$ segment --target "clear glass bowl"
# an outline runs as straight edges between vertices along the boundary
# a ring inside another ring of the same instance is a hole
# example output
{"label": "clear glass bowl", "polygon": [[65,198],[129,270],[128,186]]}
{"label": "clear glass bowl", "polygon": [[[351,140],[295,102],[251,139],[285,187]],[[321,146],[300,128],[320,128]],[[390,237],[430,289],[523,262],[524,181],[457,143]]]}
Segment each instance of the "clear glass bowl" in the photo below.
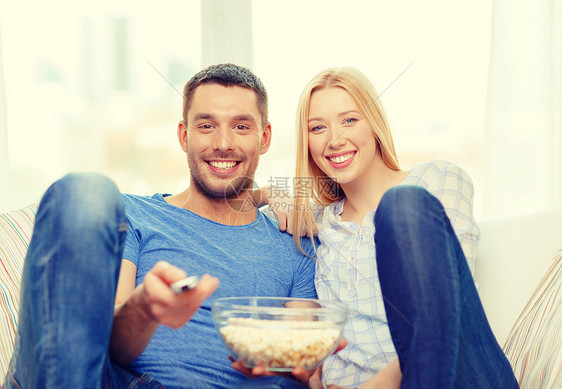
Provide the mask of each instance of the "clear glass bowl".
{"label": "clear glass bowl", "polygon": [[335,351],[348,317],[348,309],[343,303],[310,299],[266,297],[233,297],[217,299],[213,304],[212,313],[216,328],[235,357],[243,362],[247,367],[264,366],[273,371],[289,371],[298,366],[308,369],[313,369],[320,365],[326,357]]}

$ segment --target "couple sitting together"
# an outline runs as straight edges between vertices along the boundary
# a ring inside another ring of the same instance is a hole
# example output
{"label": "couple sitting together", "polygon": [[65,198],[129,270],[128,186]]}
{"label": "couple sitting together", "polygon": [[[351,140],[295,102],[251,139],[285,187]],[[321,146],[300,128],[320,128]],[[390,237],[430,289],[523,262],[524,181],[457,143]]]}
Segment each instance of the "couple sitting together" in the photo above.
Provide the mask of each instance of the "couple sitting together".
{"label": "couple sitting together", "polygon": [[[232,206],[232,199],[248,200],[253,196],[252,183],[260,156],[268,150],[272,135],[266,90],[260,80],[248,70],[230,63],[207,67],[191,78],[184,88],[182,117],[176,132],[190,169],[190,185],[185,191],[172,195],[158,193],[150,197],[121,194],[109,179],[97,174],[70,174],[53,184],[42,197],[23,272],[18,326],[14,353],[3,388],[300,388],[304,387],[397,388],[517,388],[515,377],[488,324],[472,276],[479,231],[472,214],[473,185],[464,170],[446,161],[431,161],[404,171],[398,164],[392,136],[376,91],[365,76],[353,68],[330,69],[317,74],[303,91],[297,111],[297,178],[310,179],[314,183],[294,199],[294,213],[278,215],[279,225],[255,207],[243,212]],[[217,298],[231,296],[268,296],[314,298],[342,301],[351,312],[340,346],[315,372],[297,368],[291,374],[277,375],[260,368],[249,369],[237,361],[232,362],[213,324],[210,307]],[[169,285],[189,275],[203,276],[195,289],[175,295]],[[279,231],[288,228],[295,236]]]}

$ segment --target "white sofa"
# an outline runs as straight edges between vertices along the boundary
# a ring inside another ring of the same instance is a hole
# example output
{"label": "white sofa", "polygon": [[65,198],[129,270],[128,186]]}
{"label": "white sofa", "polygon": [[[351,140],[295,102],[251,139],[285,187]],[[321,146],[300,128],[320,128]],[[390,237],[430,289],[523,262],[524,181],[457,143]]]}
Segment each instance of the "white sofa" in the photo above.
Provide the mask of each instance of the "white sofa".
{"label": "white sofa", "polygon": [[493,331],[500,345],[504,344],[513,325],[541,279],[556,257],[562,249],[562,210],[537,214],[514,218],[480,222],[481,238],[478,257],[475,269],[475,279],[480,285],[480,296],[489,321]]}
{"label": "white sofa", "polygon": [[[532,215],[518,218],[481,222],[480,226],[482,233],[478,259],[475,270],[475,277],[480,286],[481,298],[491,326],[500,344],[504,345],[510,331],[543,276],[562,247],[562,209],[561,211]],[[36,207],[30,206],[0,216],[0,383],[5,374],[13,346],[13,340],[17,318],[19,295],[19,286],[23,261],[32,231]],[[536,389],[540,387],[536,383],[525,387]],[[520,367],[514,365],[514,370],[519,371]]]}

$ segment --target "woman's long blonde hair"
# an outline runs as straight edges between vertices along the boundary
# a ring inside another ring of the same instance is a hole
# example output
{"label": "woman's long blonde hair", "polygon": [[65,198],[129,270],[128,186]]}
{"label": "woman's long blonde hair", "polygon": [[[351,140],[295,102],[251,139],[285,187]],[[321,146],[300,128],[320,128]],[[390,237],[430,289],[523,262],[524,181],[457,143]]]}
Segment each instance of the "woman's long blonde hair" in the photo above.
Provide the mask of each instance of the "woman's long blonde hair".
{"label": "woman's long blonde hair", "polygon": [[296,122],[297,152],[295,183],[295,196],[294,239],[299,249],[304,253],[298,233],[306,224],[309,236],[312,236],[312,224],[315,210],[311,209],[311,198],[316,206],[326,206],[345,197],[342,187],[321,171],[312,158],[308,146],[310,97],[316,91],[331,87],[338,87],[347,91],[357,104],[363,117],[367,121],[376,137],[376,142],[384,163],[393,170],[400,170],[390,129],[381,103],[374,87],[366,76],[355,68],[349,67],[342,68],[332,68],[322,71],[311,80],[302,93],[298,104]]}

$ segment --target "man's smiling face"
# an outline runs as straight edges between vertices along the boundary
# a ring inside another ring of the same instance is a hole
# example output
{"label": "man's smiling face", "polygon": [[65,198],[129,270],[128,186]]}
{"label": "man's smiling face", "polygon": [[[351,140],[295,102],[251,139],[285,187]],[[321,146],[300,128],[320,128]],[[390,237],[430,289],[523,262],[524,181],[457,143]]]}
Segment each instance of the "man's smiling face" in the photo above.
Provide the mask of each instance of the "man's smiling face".
{"label": "man's smiling face", "polygon": [[191,182],[200,193],[211,199],[223,199],[237,196],[251,184],[258,165],[260,155],[268,151],[271,134],[271,127],[262,123],[262,116],[258,108],[256,95],[251,89],[235,86],[226,87],[218,84],[211,83],[198,86],[194,93],[190,109],[187,114],[187,123],[180,142],[185,145],[191,174]]}

